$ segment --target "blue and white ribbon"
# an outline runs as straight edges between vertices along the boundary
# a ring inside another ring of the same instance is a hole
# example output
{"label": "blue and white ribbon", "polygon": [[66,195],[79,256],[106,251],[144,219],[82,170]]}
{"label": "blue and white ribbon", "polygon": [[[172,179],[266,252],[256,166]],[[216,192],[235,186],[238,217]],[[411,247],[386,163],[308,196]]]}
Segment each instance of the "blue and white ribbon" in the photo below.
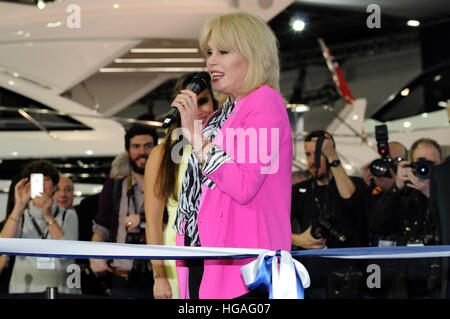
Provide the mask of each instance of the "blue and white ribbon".
{"label": "blue and white ribbon", "polygon": [[[263,249],[211,247],[186,247],[141,245],[61,240],[26,239],[18,238],[0,238],[0,254],[42,257],[71,258],[129,259],[235,259],[257,257],[257,259],[241,268],[244,279],[249,288],[268,292],[270,298],[303,298],[304,294],[303,290],[310,285],[310,279],[307,271],[303,265],[291,257],[315,257],[357,259],[383,259],[416,258],[450,257],[450,245],[420,246],[342,248],[294,251],[290,253],[285,251],[270,251]],[[278,257],[280,261],[278,268]]]}
{"label": "blue and white ribbon", "polygon": [[[285,251],[267,251],[264,253],[260,254],[256,260],[242,267],[241,270],[245,283],[249,289],[267,293],[269,290],[269,299],[304,299],[304,288],[308,288],[310,284],[310,277],[305,267],[299,262],[293,259],[290,253]],[[278,270],[278,258],[280,258],[280,266]]]}
{"label": "blue and white ribbon", "polygon": [[0,254],[42,257],[69,258],[74,258],[87,259],[91,258],[104,259],[235,259],[255,257],[267,250],[261,249],[252,249],[213,247],[196,247],[174,246],[145,245],[137,244],[124,244],[104,242],[97,242],[66,240],[57,240],[14,238],[0,238]]}

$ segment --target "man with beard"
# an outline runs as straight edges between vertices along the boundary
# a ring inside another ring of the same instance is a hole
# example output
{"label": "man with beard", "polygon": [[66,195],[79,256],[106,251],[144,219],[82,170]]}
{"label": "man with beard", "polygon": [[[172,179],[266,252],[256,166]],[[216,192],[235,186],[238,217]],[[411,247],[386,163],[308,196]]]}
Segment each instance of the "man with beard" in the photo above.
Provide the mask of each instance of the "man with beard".
{"label": "man with beard", "polygon": [[[307,162],[312,178],[297,184],[293,185],[292,196],[291,216],[292,222],[292,239],[293,249],[313,249],[354,247],[367,245],[366,211],[367,207],[367,189],[362,178],[348,176],[339,159],[334,140],[330,134],[324,131],[315,131],[306,136],[304,145]],[[341,298],[358,298],[362,296],[362,289],[363,277],[360,262],[312,257],[302,259],[311,276],[311,287],[305,291],[305,298],[312,299]]]}
{"label": "man with beard", "polygon": [[[105,183],[99,198],[98,213],[93,222],[93,232],[92,241],[107,241],[119,243],[145,244],[144,184],[144,176],[146,163],[152,149],[157,143],[158,138],[156,130],[146,126],[136,125],[129,128],[125,136],[125,153],[128,155],[132,173],[120,179],[108,179]],[[153,277],[148,260],[139,260],[117,259],[110,261],[103,259],[90,259],[90,267],[98,277],[109,273],[112,274],[110,285],[111,296],[122,298],[153,298]]]}

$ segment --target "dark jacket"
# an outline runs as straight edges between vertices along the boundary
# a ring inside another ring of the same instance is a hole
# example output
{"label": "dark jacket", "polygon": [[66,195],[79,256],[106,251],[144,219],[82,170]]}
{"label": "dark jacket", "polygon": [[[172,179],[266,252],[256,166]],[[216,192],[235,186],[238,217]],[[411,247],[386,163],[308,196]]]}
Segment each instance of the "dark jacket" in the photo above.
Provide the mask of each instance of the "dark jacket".
{"label": "dark jacket", "polygon": [[348,199],[342,199],[339,194],[334,177],[330,182],[328,186],[314,186],[312,178],[308,180],[294,185],[292,191],[291,216],[291,221],[293,229],[293,233],[299,234],[305,231],[319,214],[319,208],[315,202],[315,196],[317,195],[321,205],[321,209],[326,211],[331,214],[333,228],[340,233],[344,234],[347,238],[345,242],[341,242],[332,236],[327,239],[327,247],[331,248],[348,247],[363,247],[367,245],[367,222],[368,198],[368,192],[364,182],[360,177],[351,177],[356,189],[354,194]]}
{"label": "dark jacket", "polygon": [[[330,222],[334,230],[346,237],[345,241],[341,241],[334,235],[327,236],[326,246],[330,248],[361,247],[367,246],[367,224],[368,192],[363,180],[358,177],[351,177],[356,189],[354,194],[348,199],[341,199],[334,178],[330,181],[329,185],[317,187],[312,179],[294,185],[292,192],[291,216],[292,232],[298,234],[303,232],[315,221],[321,210],[331,213]],[[313,257],[299,258],[308,270],[311,278],[311,286],[324,292],[318,294],[311,289],[305,291],[305,298],[361,298],[364,285],[364,262],[357,260],[353,260]],[[316,195],[319,200],[320,209],[315,201]],[[302,249],[294,246],[293,250]]]}
{"label": "dark jacket", "polygon": [[[450,245],[450,198],[449,194],[450,186],[450,161],[446,161],[433,169],[430,184],[430,207],[431,211],[436,212],[440,219],[441,241],[443,245]],[[449,269],[448,264],[449,258],[443,258],[442,269],[442,276],[441,297],[444,298],[448,297],[447,287],[449,275]]]}
{"label": "dark jacket", "polygon": [[[372,208],[369,218],[369,225],[370,231],[389,238],[396,242],[396,246],[417,245],[435,245],[440,244],[440,232],[439,219],[436,213],[429,209],[429,199],[420,192],[406,186],[400,191],[394,185],[391,189],[381,194]],[[436,297],[439,291],[440,281],[440,258],[414,258],[412,259],[392,259],[387,262],[374,261],[379,264],[385,280],[381,285],[387,287],[386,292],[388,298],[419,298]]]}
{"label": "dark jacket", "polygon": [[417,243],[429,245],[433,244],[438,244],[439,239],[438,228],[439,223],[435,214],[428,210],[429,201],[421,192],[406,186],[402,190],[398,190],[395,186],[389,190],[381,194],[373,208],[369,216],[369,226],[370,230],[376,233],[384,235],[389,235],[397,241],[397,245],[417,244]]}
{"label": "dark jacket", "polygon": [[100,193],[98,205],[98,213],[95,218],[95,222],[100,225],[104,227],[109,229],[110,233],[110,238],[104,239],[112,242],[116,242],[117,233],[118,225],[118,220],[120,205],[122,194],[122,183],[124,179],[129,177],[126,177],[122,179],[109,179],[105,182],[101,193]]}

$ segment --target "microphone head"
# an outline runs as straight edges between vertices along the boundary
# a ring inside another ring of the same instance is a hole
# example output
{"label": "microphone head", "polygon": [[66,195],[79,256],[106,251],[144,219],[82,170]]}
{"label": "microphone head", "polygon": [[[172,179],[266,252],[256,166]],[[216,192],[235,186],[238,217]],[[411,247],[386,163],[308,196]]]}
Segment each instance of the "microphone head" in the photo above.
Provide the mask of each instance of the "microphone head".
{"label": "microphone head", "polygon": [[[193,92],[198,95],[200,93],[206,89],[211,79],[210,74],[204,71],[197,74],[193,77],[192,81],[187,89]],[[172,107],[169,112],[167,116],[165,118],[162,125],[163,128],[166,128],[172,125],[179,117],[179,112],[177,108],[173,107]]]}
{"label": "microphone head", "polygon": [[194,76],[191,83],[188,88],[188,90],[190,90],[196,94],[200,93],[207,88],[209,81],[210,83],[211,78],[209,73],[204,71],[199,73]]}
{"label": "microphone head", "polygon": [[202,79],[207,82],[210,81],[211,78],[209,73],[205,71],[203,71],[198,73],[193,77],[193,81],[197,78]]}

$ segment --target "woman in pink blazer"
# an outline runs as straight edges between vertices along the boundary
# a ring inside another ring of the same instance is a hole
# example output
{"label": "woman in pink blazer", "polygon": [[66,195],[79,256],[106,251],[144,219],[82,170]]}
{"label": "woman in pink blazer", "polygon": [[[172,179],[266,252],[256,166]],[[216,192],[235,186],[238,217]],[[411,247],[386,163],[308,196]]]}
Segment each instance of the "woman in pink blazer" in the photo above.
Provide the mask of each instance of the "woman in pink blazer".
{"label": "woman in pink blazer", "polygon": [[[204,127],[196,120],[197,98],[192,91],[183,91],[172,101],[172,106],[179,109],[182,122],[183,135],[192,143],[194,151],[189,160],[180,195],[175,226],[179,235],[177,244],[191,246],[216,247],[255,248],[291,250],[290,206],[291,192],[292,138],[286,107],[279,91],[279,68],[277,42],[273,33],[263,20],[251,14],[241,12],[218,16],[207,21],[201,33],[200,46],[207,57],[207,67],[212,79],[213,89],[229,97],[220,109],[212,114]],[[252,260],[223,260],[188,261],[179,267],[180,296],[188,298],[209,298],[266,297],[267,295],[249,291],[244,283],[240,268]]]}

